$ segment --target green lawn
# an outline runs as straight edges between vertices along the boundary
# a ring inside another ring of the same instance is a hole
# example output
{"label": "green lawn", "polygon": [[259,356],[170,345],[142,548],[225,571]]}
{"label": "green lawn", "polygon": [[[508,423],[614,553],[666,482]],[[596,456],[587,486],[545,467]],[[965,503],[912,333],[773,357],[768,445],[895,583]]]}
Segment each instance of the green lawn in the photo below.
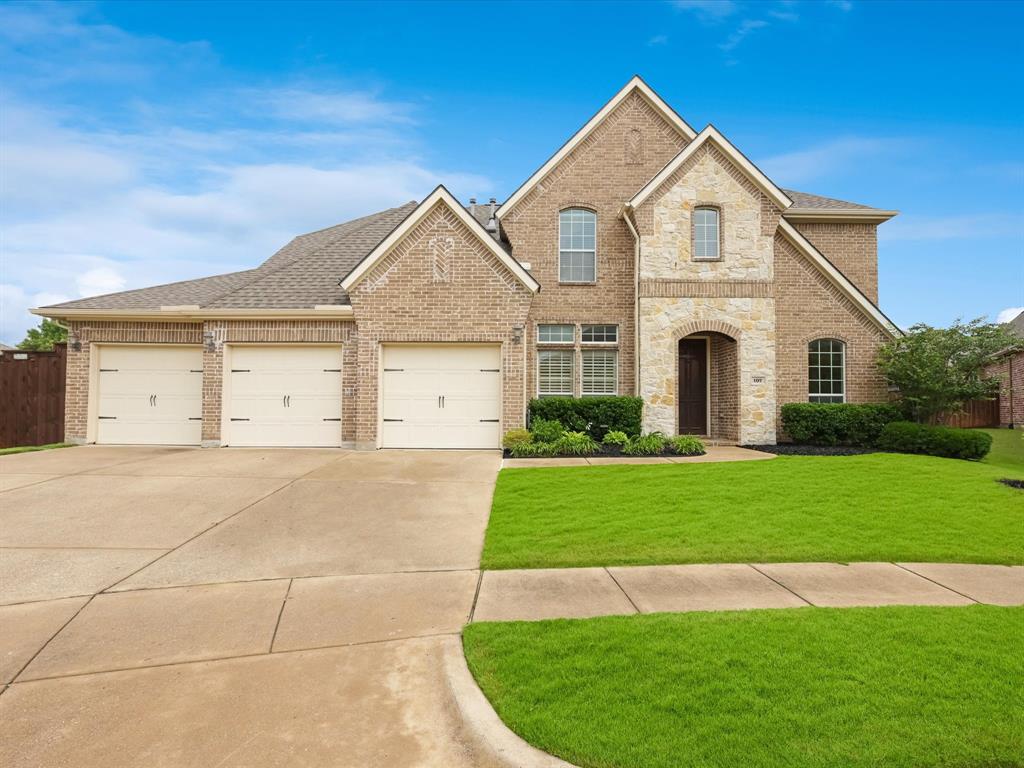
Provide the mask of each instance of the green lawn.
{"label": "green lawn", "polygon": [[70,447],[74,445],[70,443],[55,443],[36,446],[18,446],[0,449],[0,455],[5,455],[39,451]]}
{"label": "green lawn", "polygon": [[983,429],[994,438],[990,453],[984,458],[983,463],[1009,471],[1014,477],[1024,477],[1024,430],[1018,429]]}
{"label": "green lawn", "polygon": [[581,767],[822,768],[865,766],[893,768],[1007,768],[1024,765],[1024,609],[984,606],[960,608],[900,607],[670,614],[540,622],[470,624],[464,631],[465,654],[478,683],[506,724],[527,741]]}
{"label": "green lawn", "polygon": [[482,560],[487,569],[713,562],[858,561],[919,561],[1024,564],[1024,493],[994,481],[1009,474],[1005,468],[958,460],[894,454],[869,454],[843,457],[781,457],[766,461],[707,464],[633,465],[503,470],[498,477]]}

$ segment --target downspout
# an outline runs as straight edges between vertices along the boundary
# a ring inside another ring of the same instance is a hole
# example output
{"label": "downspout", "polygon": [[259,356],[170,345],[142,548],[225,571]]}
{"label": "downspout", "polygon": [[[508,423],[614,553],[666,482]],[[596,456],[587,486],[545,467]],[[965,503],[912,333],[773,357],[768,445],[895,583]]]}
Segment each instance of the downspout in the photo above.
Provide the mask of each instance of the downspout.
{"label": "downspout", "polygon": [[634,394],[639,396],[640,390],[640,350],[641,338],[639,322],[639,275],[640,253],[640,237],[631,217],[632,211],[631,207],[628,203],[623,207],[622,216],[634,240],[634,338]]}

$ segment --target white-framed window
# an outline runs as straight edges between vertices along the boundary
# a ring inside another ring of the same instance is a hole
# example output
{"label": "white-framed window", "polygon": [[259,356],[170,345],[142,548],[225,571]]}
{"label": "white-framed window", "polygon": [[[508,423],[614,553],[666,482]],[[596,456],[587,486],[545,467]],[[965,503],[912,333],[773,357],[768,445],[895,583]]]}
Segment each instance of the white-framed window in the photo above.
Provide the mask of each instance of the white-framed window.
{"label": "white-framed window", "polygon": [[581,340],[583,344],[613,343],[617,343],[618,339],[618,326],[613,324],[584,324],[581,328]]}
{"label": "white-framed window", "polygon": [[538,397],[573,396],[574,366],[574,350],[539,350],[538,355]]}
{"label": "white-framed window", "polygon": [[720,218],[718,209],[711,207],[697,207],[694,211],[694,232],[693,257],[697,260],[716,260],[720,258]]}
{"label": "white-framed window", "polygon": [[570,344],[574,343],[575,331],[575,326],[572,324],[540,324],[538,327],[538,343],[557,344]]}
{"label": "white-framed window", "polygon": [[582,350],[582,369],[581,396],[591,396],[617,395],[618,352],[610,350]]}
{"label": "white-framed window", "polygon": [[567,283],[596,283],[596,213],[585,209],[568,209],[560,212],[559,217],[559,281]]}
{"label": "white-framed window", "polygon": [[826,339],[811,340],[808,347],[808,367],[809,401],[820,403],[845,403],[845,344],[840,339]]}

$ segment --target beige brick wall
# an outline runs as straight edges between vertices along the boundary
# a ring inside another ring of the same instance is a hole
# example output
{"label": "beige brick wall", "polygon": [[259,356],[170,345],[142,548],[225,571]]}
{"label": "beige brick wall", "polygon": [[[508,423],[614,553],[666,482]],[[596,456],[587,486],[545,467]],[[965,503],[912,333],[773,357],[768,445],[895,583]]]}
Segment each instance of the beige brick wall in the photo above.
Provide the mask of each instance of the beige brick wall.
{"label": "beige brick wall", "polygon": [[816,338],[838,338],[846,343],[846,402],[886,402],[889,398],[886,382],[876,364],[878,350],[887,339],[886,335],[784,238],[780,235],[775,238],[775,277],[777,342],[777,395],[779,404],[808,401],[807,343]]}
{"label": "beige brick wall", "polygon": [[[619,394],[634,394],[634,242],[620,215],[621,207],[683,148],[687,141],[636,92],[628,98],[509,211],[502,211],[502,226],[518,260],[531,263],[531,273],[542,286],[530,310],[528,333],[528,388],[531,398],[536,392],[536,325],[542,323],[610,323],[619,325]],[[593,285],[570,285],[558,283],[558,212],[569,207],[586,207],[597,213],[597,282]],[[575,387],[579,389],[579,369],[577,365]]]}
{"label": "beige brick wall", "polygon": [[986,375],[1000,379],[999,419],[1001,426],[1013,426],[1019,428],[1024,427],[1024,351],[1003,357],[998,363],[986,368]]}
{"label": "beige brick wall", "polygon": [[378,371],[382,344],[412,342],[456,343],[467,342],[502,344],[503,431],[524,425],[523,340],[515,341],[515,326],[525,325],[533,296],[441,201],[350,293],[356,321],[357,368],[361,377],[358,395],[356,441],[363,448],[376,446],[378,414]]}
{"label": "beige brick wall", "polygon": [[865,223],[796,222],[793,226],[799,231],[873,302],[877,304],[879,300],[878,285],[877,225]]}

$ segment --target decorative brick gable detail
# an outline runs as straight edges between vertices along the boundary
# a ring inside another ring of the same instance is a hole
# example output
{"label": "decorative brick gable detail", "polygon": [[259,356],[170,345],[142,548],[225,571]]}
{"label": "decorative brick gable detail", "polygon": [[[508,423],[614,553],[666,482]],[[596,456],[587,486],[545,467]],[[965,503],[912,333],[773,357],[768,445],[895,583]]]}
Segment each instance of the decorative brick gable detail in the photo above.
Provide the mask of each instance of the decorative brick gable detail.
{"label": "decorative brick gable detail", "polygon": [[877,305],[879,296],[878,289],[877,225],[869,223],[794,222],[793,226],[802,234],[873,302]]}
{"label": "decorative brick gable detail", "polygon": [[[443,204],[439,204],[359,282],[351,294],[356,324],[355,361],[352,368],[359,371],[355,441],[362,447],[375,447],[377,440],[378,410],[378,376],[382,343],[490,343],[502,345],[502,430],[523,426],[525,415],[524,384],[524,342],[516,327],[524,327],[533,296],[495,255]],[[451,241],[446,251],[449,280],[435,281],[435,247],[440,237]]]}

